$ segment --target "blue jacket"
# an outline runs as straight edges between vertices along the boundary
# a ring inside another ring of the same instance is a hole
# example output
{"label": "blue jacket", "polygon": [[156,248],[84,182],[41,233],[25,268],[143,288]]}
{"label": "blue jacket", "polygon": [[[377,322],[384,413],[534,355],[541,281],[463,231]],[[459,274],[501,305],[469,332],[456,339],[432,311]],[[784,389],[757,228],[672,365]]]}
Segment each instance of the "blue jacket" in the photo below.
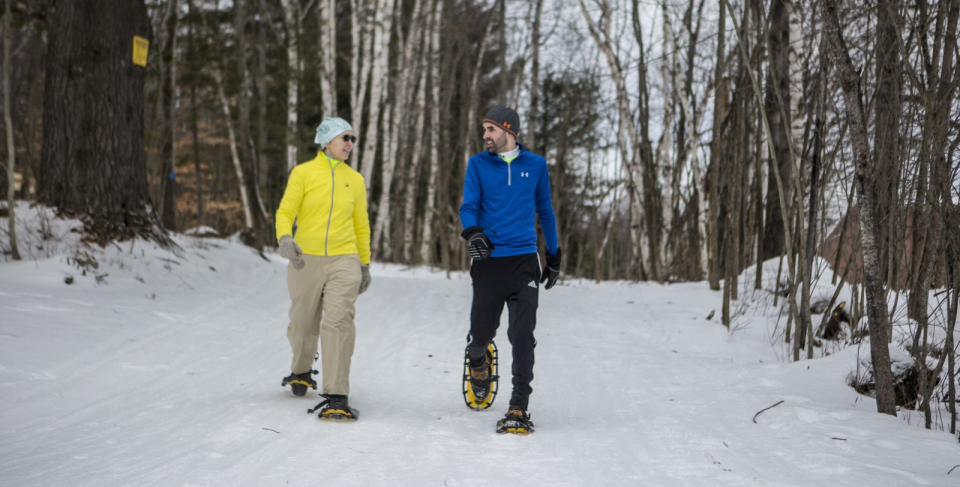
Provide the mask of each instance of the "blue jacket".
{"label": "blue jacket", "polygon": [[460,209],[460,219],[464,229],[475,226],[481,227],[494,246],[491,257],[501,257],[537,253],[537,238],[534,215],[538,215],[546,242],[548,254],[555,255],[558,251],[558,238],[556,221],[551,201],[551,194],[547,162],[542,156],[527,151],[521,146],[519,155],[508,164],[497,155],[486,151],[474,155],[470,158],[464,183],[463,203]]}

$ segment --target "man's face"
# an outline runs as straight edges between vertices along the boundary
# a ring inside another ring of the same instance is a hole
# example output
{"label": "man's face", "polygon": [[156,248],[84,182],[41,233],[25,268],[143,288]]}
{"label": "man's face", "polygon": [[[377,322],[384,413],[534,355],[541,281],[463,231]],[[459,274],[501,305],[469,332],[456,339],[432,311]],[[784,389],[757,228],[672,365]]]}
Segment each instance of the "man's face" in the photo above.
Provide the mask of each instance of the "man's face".
{"label": "man's face", "polygon": [[499,127],[489,122],[483,122],[483,138],[486,150],[497,153],[507,152],[507,148],[510,144],[512,136]]}
{"label": "man's face", "polygon": [[354,139],[354,131],[346,131],[336,137],[328,143],[324,150],[326,154],[334,159],[339,160],[346,161],[349,157],[354,147],[354,142],[351,140],[344,140],[344,136],[350,139]]}

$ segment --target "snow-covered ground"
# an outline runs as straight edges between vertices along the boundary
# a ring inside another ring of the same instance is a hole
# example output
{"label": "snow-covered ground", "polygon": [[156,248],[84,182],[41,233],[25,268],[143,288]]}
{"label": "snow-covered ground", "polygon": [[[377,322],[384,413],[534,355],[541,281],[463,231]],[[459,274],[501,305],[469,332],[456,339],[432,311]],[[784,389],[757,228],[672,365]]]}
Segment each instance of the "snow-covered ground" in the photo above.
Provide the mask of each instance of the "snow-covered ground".
{"label": "snow-covered ground", "polygon": [[[527,437],[495,434],[495,423],[506,411],[510,379],[501,379],[502,395],[491,410],[476,413],[465,406],[459,390],[471,294],[469,276],[374,263],[372,288],[359,298],[351,402],[362,413],[358,423],[327,423],[306,412],[319,398],[297,398],[279,386],[288,371],[290,354],[285,335],[288,305],[285,261],[274,254],[262,255],[232,240],[175,236],[182,250],[165,250],[140,240],[77,253],[75,223],[40,217],[23,205],[25,261],[0,263],[0,485],[321,485],[326,486],[419,485],[960,485],[960,446],[952,435],[907,424],[903,419],[877,414],[874,400],[857,394],[844,380],[858,362],[854,347],[818,360],[784,363],[768,337],[773,326],[760,307],[746,307],[731,335],[719,322],[721,296],[702,283],[665,285],[567,281],[540,296],[536,374],[530,408],[537,432]],[[504,326],[499,343],[506,373],[510,354]],[[77,259],[98,262],[82,275]],[[40,221],[51,239],[39,238]]]}

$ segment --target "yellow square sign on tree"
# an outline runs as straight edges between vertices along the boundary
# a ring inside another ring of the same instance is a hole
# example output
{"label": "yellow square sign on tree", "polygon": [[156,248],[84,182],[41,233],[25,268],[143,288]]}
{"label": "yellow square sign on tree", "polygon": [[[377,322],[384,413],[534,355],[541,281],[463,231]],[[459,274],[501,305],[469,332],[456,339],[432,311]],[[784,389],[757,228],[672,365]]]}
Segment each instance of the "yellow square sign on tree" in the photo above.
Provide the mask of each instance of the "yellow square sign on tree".
{"label": "yellow square sign on tree", "polygon": [[133,63],[140,66],[145,67],[147,63],[149,44],[148,40],[139,36],[133,36]]}

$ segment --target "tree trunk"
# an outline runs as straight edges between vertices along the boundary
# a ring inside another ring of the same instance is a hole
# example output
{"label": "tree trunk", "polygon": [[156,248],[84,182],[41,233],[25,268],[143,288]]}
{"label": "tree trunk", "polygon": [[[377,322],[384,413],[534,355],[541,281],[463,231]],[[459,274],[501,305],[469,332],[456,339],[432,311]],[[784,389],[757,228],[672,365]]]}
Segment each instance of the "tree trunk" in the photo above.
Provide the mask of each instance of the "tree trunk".
{"label": "tree trunk", "polygon": [[162,43],[160,56],[161,126],[161,158],[162,176],[161,180],[162,190],[161,220],[165,228],[172,231],[177,231],[176,204],[176,127],[177,87],[176,38],[179,13],[179,0],[168,0],[167,9],[162,24]]}
{"label": "tree trunk", "polygon": [[319,26],[319,33],[318,56],[320,64],[321,104],[322,118],[337,117],[336,70],[336,0],[319,0],[318,6]]}
{"label": "tree trunk", "polygon": [[[403,210],[403,244],[402,261],[413,264],[414,230],[416,223],[416,199],[420,178],[423,142],[425,134],[424,127],[426,116],[425,104],[427,89],[426,65],[429,40],[433,38],[429,31],[433,26],[427,24],[424,20],[416,19],[414,25],[420,24],[427,26],[426,32],[418,32],[416,48],[420,53],[414,72],[420,73],[414,86],[415,100],[412,106],[415,117],[414,129],[410,133],[413,140],[413,147],[409,166],[405,172],[403,179],[405,190]],[[409,35],[414,36],[413,29]]]}
{"label": "tree trunk", "polygon": [[496,17],[491,11],[483,37],[481,39],[474,67],[471,75],[469,87],[467,91],[468,105],[467,115],[465,123],[465,131],[466,133],[463,152],[463,173],[465,175],[471,153],[471,142],[477,133],[476,127],[482,125],[475,122],[478,101],[477,90],[477,86],[482,63],[495,22]]}
{"label": "tree trunk", "polygon": [[[369,195],[373,176],[373,168],[377,153],[378,144],[380,140],[379,129],[380,111],[386,100],[386,86],[393,13],[397,0],[379,0],[380,4],[375,13],[374,28],[374,37],[370,40],[372,47],[371,52],[373,57],[372,67],[369,116],[368,117],[368,127],[363,147],[361,171]],[[373,239],[372,244],[373,250],[377,248],[378,242]],[[385,132],[389,129],[390,124],[384,124]],[[384,153],[388,149],[384,143]]]}
{"label": "tree trunk", "polygon": [[896,416],[896,407],[887,336],[888,331],[886,305],[878,249],[879,236],[875,208],[877,198],[873,171],[875,163],[870,156],[866,118],[860,95],[860,79],[855,71],[842,35],[837,11],[839,7],[836,0],[829,0],[824,5],[824,32],[828,39],[829,53],[837,68],[843,92],[845,109],[850,126],[856,164],[856,176],[861,196],[859,215],[861,230],[864,275],[868,306],[871,354],[875,380],[878,412]]}
{"label": "tree trunk", "polygon": [[[630,193],[630,222],[628,226],[631,238],[631,260],[629,264],[631,271],[638,267],[640,244],[639,232],[640,204],[641,198],[632,156],[638,148],[631,110],[629,96],[626,89],[625,79],[620,62],[617,58],[609,41],[611,27],[609,22],[602,24],[605,31],[601,32],[590,16],[583,1],[580,0],[581,11],[593,39],[606,58],[617,92],[617,98],[619,118],[618,145],[623,163],[623,168],[627,173],[629,177],[628,185]],[[655,259],[659,254],[648,256],[651,260],[651,275],[659,267],[655,265]],[[609,14],[609,6],[605,0],[601,7],[604,12],[604,16]],[[658,279],[660,275],[656,275],[653,279]]]}
{"label": "tree trunk", "polygon": [[147,69],[133,63],[134,35],[148,40],[152,36],[150,23],[143,0],[92,0],[87,2],[52,1],[47,12],[48,44],[44,103],[43,143],[39,190],[39,201],[57,208],[62,214],[82,217],[87,232],[102,242],[141,236],[167,243],[167,236],[157,228],[156,216],[150,209],[147,188],[144,147],[144,80]]}
{"label": "tree trunk", "polygon": [[429,132],[429,147],[430,157],[423,225],[423,232],[420,244],[420,263],[432,266],[431,251],[434,247],[433,224],[434,211],[436,207],[437,193],[437,177],[439,169],[440,151],[439,143],[440,121],[440,72],[441,55],[440,36],[443,14],[443,0],[437,0],[434,9],[431,33],[431,63],[430,71],[431,77],[430,116],[432,128]]}
{"label": "tree trunk", "polygon": [[244,214],[245,229],[249,231],[253,229],[253,212],[245,181],[245,177],[243,167],[238,153],[236,136],[231,114],[230,106],[224,90],[222,76],[219,70],[215,70],[213,75],[217,86],[217,92],[222,108],[228,133],[228,141],[231,155],[231,159],[237,178]]}
{"label": "tree trunk", "polygon": [[300,15],[299,0],[282,0],[287,37],[286,41],[287,53],[287,64],[289,72],[287,79],[286,154],[286,170],[287,174],[298,164],[299,124],[298,115],[300,82],[301,70],[299,52],[300,24],[299,19]]}
{"label": "tree trunk", "polygon": [[[780,181],[792,181],[794,169],[790,156],[788,143],[790,120],[784,118],[784,113],[789,117],[789,108],[790,98],[789,29],[788,0],[772,0],[770,11],[770,24],[768,39],[768,50],[770,65],[766,82],[765,103],[766,116],[770,123],[774,149],[772,153],[771,167],[779,170]],[[763,241],[764,245],[763,260],[781,255],[785,249],[785,227],[790,224],[782,211],[777,198],[770,197],[779,190],[772,170],[768,176],[768,197]],[[785,192],[784,199],[789,207],[793,204],[793,194],[792,185],[788,184],[782,188]],[[776,90],[781,94],[778,100]]]}
{"label": "tree trunk", "polygon": [[270,218],[265,209],[260,191],[260,167],[259,154],[253,139],[250,101],[255,98],[252,88],[252,82],[247,61],[247,36],[246,32],[247,20],[247,7],[249,0],[234,0],[234,33],[236,37],[235,56],[240,82],[240,90],[238,100],[239,110],[238,117],[239,138],[248,164],[248,170],[244,171],[246,190],[250,198],[251,210],[253,218],[252,232],[247,232],[244,243],[258,248],[273,240],[269,224]]}
{"label": "tree trunk", "polygon": [[187,0],[188,8],[188,14],[191,19],[189,27],[188,44],[190,71],[191,128],[192,140],[192,153],[195,175],[195,186],[197,202],[197,226],[203,225],[204,217],[204,210],[202,186],[202,174],[199,150],[199,117],[196,94],[197,88],[197,75],[200,63],[197,56],[195,26],[196,22],[196,16],[201,15],[194,11],[193,0]]}
{"label": "tree trunk", "polygon": [[[399,124],[393,123],[384,125],[389,128],[389,135],[385,143],[385,148],[383,157],[382,188],[377,209],[377,215],[371,245],[375,251],[381,249],[381,237],[385,235],[390,238],[391,211],[390,200],[395,171],[399,156],[398,146],[400,141]],[[403,71],[397,74],[399,80],[396,85],[393,98],[392,119],[399,121],[406,121],[409,101],[408,96],[408,86],[417,71],[411,69],[401,70],[405,66],[411,66],[414,53],[413,44],[415,33],[419,28],[417,23],[422,16],[423,5],[426,0],[414,0],[413,22],[408,31],[407,37],[400,50],[402,57],[395,69]],[[393,257],[391,247],[385,247],[382,254],[384,258],[389,259]]]}
{"label": "tree trunk", "polygon": [[535,129],[536,120],[538,116],[540,83],[540,29],[543,6],[543,0],[532,0],[534,2],[534,17],[531,34],[532,54],[532,62],[530,78],[530,107],[529,109],[526,133],[524,135],[529,150],[539,153],[536,146]]}
{"label": "tree trunk", "polygon": [[21,260],[16,233],[14,172],[15,166],[15,151],[10,100],[10,55],[11,33],[11,0],[5,0],[4,21],[3,30],[4,34],[3,69],[3,100],[4,118],[8,156],[6,167],[8,188],[7,189],[8,232],[11,250],[11,256],[13,260]]}
{"label": "tree trunk", "polygon": [[652,145],[649,135],[650,117],[650,101],[645,54],[639,10],[638,0],[633,0],[632,16],[634,35],[638,44],[640,57],[638,81],[640,124],[638,153],[639,161],[638,176],[642,181],[642,211],[644,218],[648,244],[649,278],[658,281],[662,279],[660,246],[662,239],[662,204],[657,161],[654,157]]}
{"label": "tree trunk", "polygon": [[723,148],[723,140],[721,133],[723,122],[727,115],[728,90],[727,83],[724,77],[725,41],[726,19],[726,9],[721,8],[719,13],[718,36],[714,74],[715,95],[712,137],[708,170],[708,199],[709,203],[708,212],[708,279],[711,290],[720,290],[721,260],[719,253],[720,245],[719,225],[720,209],[719,192],[720,174],[720,159]]}

